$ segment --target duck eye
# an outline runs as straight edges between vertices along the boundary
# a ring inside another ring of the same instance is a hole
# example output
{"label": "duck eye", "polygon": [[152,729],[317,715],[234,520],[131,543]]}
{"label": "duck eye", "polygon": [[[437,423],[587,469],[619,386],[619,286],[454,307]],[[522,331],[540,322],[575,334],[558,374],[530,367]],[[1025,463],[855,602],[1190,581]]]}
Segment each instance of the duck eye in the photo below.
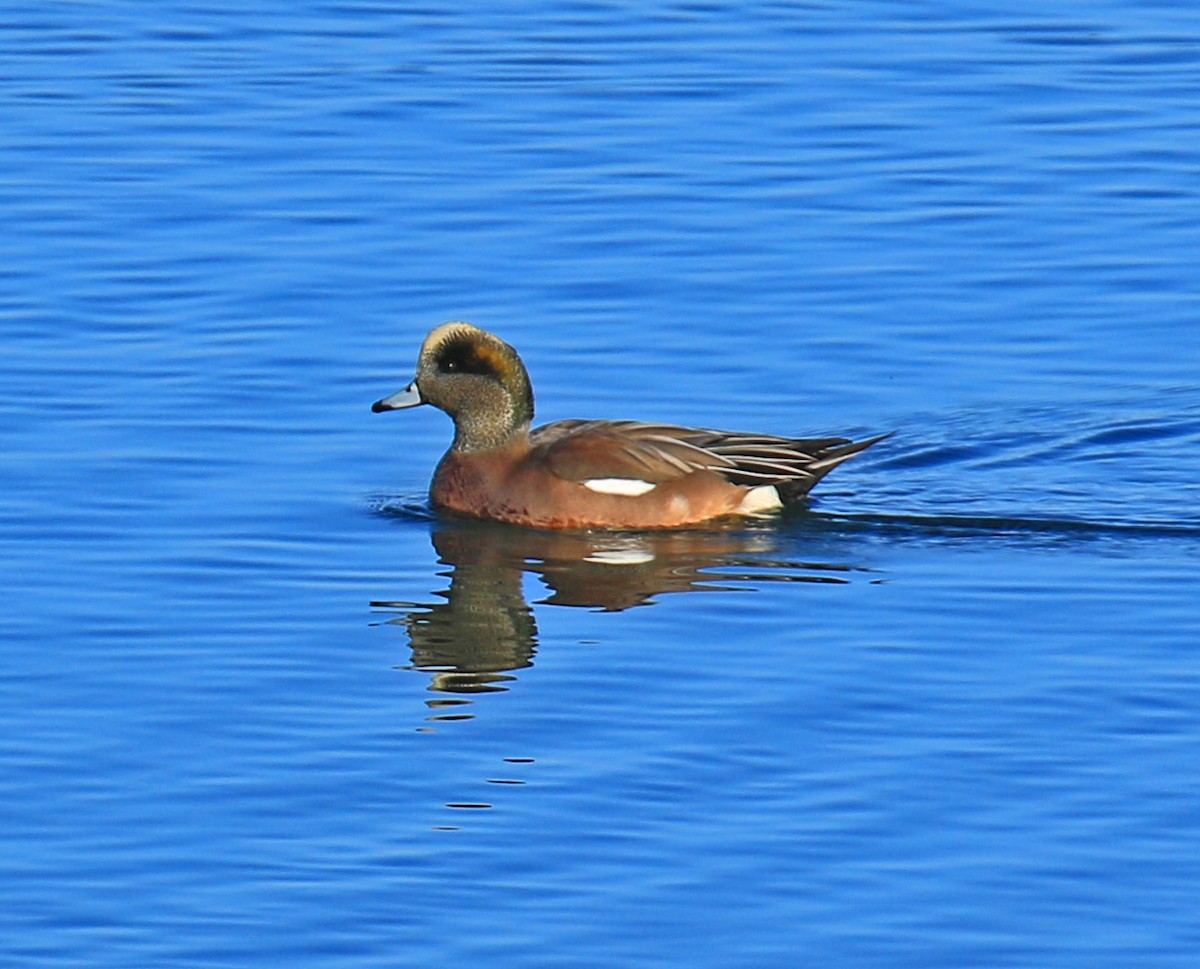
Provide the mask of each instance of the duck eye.
{"label": "duck eye", "polygon": [[442,374],[472,374],[490,376],[495,374],[495,369],[488,355],[478,347],[472,344],[451,343],[438,355],[437,368]]}

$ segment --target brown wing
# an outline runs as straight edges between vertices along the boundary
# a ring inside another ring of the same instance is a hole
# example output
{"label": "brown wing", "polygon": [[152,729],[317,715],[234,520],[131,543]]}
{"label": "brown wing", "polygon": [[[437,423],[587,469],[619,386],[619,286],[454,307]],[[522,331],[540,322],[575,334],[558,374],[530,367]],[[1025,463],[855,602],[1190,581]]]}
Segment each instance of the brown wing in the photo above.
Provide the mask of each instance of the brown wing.
{"label": "brown wing", "polygon": [[710,469],[724,473],[736,467],[732,460],[690,442],[686,436],[695,431],[669,425],[652,425],[629,421],[561,421],[534,430],[531,434],[531,443],[538,458],[560,477],[578,482],[602,478],[624,477],[660,484],[700,470]]}
{"label": "brown wing", "polygon": [[789,493],[803,494],[834,467],[883,438],[854,442],[842,437],[800,439],[625,421],[573,421],[556,422],[531,432],[531,443],[541,458],[559,477],[578,482],[607,477],[627,477],[659,484],[701,470],[717,471],[732,483],[742,485],[789,484]]}
{"label": "brown wing", "polygon": [[724,474],[733,483],[749,485],[774,484],[795,479],[816,479],[825,460],[839,453],[842,448],[851,444],[849,439],[836,437],[812,439],[792,439],[766,435],[711,431],[694,431],[691,440],[693,444],[726,459],[732,466]]}

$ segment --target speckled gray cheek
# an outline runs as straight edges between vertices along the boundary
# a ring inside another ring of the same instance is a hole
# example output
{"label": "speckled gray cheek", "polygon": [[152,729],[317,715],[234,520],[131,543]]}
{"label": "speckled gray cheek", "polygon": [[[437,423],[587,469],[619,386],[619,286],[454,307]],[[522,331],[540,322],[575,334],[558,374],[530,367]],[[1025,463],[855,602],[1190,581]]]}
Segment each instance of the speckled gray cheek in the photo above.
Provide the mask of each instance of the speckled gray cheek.
{"label": "speckled gray cheek", "polygon": [[451,449],[458,451],[470,451],[485,450],[502,446],[529,423],[521,417],[517,403],[504,386],[494,379],[472,375],[441,376],[435,383],[437,400],[433,402],[454,418],[456,434]]}

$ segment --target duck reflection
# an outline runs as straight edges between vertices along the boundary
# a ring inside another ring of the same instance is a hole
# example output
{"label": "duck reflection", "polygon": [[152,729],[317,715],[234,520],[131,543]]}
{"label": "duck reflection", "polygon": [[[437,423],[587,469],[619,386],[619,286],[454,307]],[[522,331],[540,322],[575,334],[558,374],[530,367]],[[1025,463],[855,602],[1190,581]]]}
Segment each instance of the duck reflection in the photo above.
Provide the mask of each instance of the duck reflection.
{"label": "duck reflection", "polygon": [[514,671],[531,666],[537,646],[537,622],[523,590],[526,573],[538,577],[551,592],[539,604],[584,607],[614,612],[650,603],[664,593],[744,588],[732,583],[774,581],[845,582],[849,566],[778,561],[770,557],[779,536],[772,529],[718,528],[707,530],[638,533],[542,532],[502,524],[467,521],[440,521],[433,527],[432,540],[440,562],[449,566],[449,587],[436,593],[443,601],[428,603],[373,601],[372,607],[400,613],[386,622],[406,628],[413,654],[408,668],[433,673],[431,688],[442,693],[473,694],[505,689]]}

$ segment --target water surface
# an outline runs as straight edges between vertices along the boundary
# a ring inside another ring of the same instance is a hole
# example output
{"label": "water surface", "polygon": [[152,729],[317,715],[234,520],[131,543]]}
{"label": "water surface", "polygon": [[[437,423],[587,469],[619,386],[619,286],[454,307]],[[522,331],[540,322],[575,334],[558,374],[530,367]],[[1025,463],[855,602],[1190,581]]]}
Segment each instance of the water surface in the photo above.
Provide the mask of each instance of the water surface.
{"label": "water surface", "polygon": [[[416,8],[377,3],[0,5],[7,54],[0,72],[0,545],[6,608],[0,618],[0,963],[24,966],[896,966],[1193,967],[1200,944],[1193,897],[1200,874],[1200,676],[1197,672],[1200,238],[1200,15],[1186,3],[921,4],[605,4],[548,2]],[[432,408],[378,417],[368,404],[408,380],[424,332],[445,319],[468,318],[516,344],[532,371],[540,418],[629,417],[778,433],[897,433],[826,480],[809,506],[778,520],[668,534],[546,534],[437,517],[423,495],[451,428]]]}

